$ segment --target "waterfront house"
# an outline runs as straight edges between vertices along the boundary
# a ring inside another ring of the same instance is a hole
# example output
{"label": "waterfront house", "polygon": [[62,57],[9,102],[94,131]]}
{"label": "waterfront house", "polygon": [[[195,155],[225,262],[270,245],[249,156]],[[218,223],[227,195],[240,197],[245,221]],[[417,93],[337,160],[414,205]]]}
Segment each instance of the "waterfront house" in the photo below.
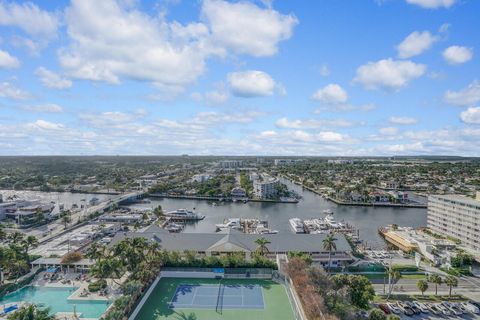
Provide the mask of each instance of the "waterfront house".
{"label": "waterfront house", "polygon": [[241,199],[246,198],[247,195],[245,189],[240,187],[236,187],[232,189],[231,194],[232,198],[237,199]]}

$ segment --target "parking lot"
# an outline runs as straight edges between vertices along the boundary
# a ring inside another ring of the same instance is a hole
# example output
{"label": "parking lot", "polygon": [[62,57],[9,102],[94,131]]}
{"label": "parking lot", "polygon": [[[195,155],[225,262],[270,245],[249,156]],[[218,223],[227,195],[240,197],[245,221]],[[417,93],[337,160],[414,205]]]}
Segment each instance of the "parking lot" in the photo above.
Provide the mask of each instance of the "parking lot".
{"label": "parking lot", "polygon": [[480,304],[472,301],[470,302],[461,302],[454,303],[445,301],[434,303],[423,303],[416,301],[407,301],[397,302],[393,301],[388,303],[381,303],[376,306],[387,314],[395,314],[401,317],[401,319],[480,319]]}

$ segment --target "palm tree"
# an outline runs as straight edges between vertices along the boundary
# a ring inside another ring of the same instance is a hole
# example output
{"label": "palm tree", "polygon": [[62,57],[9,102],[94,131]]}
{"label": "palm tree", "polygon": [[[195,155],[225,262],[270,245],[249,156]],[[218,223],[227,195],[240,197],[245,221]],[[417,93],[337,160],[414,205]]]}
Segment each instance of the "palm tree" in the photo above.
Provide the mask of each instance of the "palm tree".
{"label": "palm tree", "polygon": [[388,291],[387,300],[388,300],[393,290],[393,287],[396,280],[397,280],[401,277],[401,273],[390,265],[389,269],[388,270],[388,278],[389,276],[388,283]]}
{"label": "palm tree", "polygon": [[7,318],[10,320],[54,320],[55,316],[49,314],[49,309],[41,309],[37,306],[33,304],[31,304],[27,306],[23,306],[18,310]]}
{"label": "palm tree", "polygon": [[43,212],[41,208],[40,207],[36,209],[35,214],[35,223],[36,223],[40,224],[39,223],[43,222],[43,221],[45,217]]}
{"label": "palm tree", "polygon": [[100,245],[96,242],[95,242],[90,245],[90,246],[86,251],[86,257],[95,261],[101,260],[105,255],[106,252],[104,251],[106,250],[105,246],[102,246]]}
{"label": "palm tree", "polygon": [[428,277],[428,281],[434,284],[435,284],[435,295],[439,294],[438,293],[438,285],[441,285],[442,283],[442,278],[437,274],[432,274]]}
{"label": "palm tree", "polygon": [[121,277],[123,272],[123,266],[121,260],[113,256],[109,256],[97,261],[91,268],[90,272],[93,276],[99,279],[103,279],[112,278],[113,281],[118,284],[115,280]]}
{"label": "palm tree", "polygon": [[16,231],[10,234],[9,233],[8,239],[10,243],[14,243],[15,244],[20,243],[23,239],[25,235],[22,232]]}
{"label": "palm tree", "polygon": [[417,283],[417,287],[421,292],[423,297],[425,291],[428,289],[428,282],[425,280],[419,280]]}
{"label": "palm tree", "polygon": [[7,235],[3,228],[3,225],[0,225],[0,241],[2,241],[6,239]]}
{"label": "palm tree", "polygon": [[257,246],[256,251],[261,255],[263,256],[270,252],[269,251],[268,247],[266,246],[271,243],[270,241],[263,237],[259,238],[254,242],[258,245]]}
{"label": "palm tree", "polygon": [[38,247],[39,243],[37,238],[34,236],[30,236],[32,235],[28,236],[23,240],[22,241],[22,246],[23,248],[26,261],[29,265],[30,261],[30,258],[28,254],[28,252],[31,248],[35,248]]}
{"label": "palm tree", "polygon": [[328,260],[328,264],[327,273],[330,273],[331,261],[331,255],[332,251],[337,249],[335,241],[337,240],[334,236],[334,235],[335,234],[331,233],[322,241],[323,243],[323,248],[329,252]]}
{"label": "palm tree", "polygon": [[71,217],[68,215],[64,215],[62,218],[62,222],[64,225],[64,227],[66,230],[68,225],[71,221]]}
{"label": "palm tree", "polygon": [[447,275],[445,279],[445,284],[449,286],[449,298],[451,298],[452,287],[457,287],[458,283],[458,281],[456,277],[451,275]]}

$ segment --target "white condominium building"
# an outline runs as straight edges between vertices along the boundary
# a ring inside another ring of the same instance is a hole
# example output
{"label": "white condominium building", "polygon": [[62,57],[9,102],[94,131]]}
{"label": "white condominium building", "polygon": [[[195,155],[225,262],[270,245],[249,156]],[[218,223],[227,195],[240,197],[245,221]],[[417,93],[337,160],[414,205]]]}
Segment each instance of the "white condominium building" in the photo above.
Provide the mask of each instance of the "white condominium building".
{"label": "white condominium building", "polygon": [[268,178],[261,180],[255,180],[253,183],[253,187],[254,195],[262,199],[274,197],[276,195],[277,191],[278,180],[275,178],[268,177]]}
{"label": "white condominium building", "polygon": [[428,227],[434,232],[446,236],[450,236],[461,241],[463,245],[477,252],[480,252],[480,198],[474,199],[458,195],[432,195],[428,197]]}

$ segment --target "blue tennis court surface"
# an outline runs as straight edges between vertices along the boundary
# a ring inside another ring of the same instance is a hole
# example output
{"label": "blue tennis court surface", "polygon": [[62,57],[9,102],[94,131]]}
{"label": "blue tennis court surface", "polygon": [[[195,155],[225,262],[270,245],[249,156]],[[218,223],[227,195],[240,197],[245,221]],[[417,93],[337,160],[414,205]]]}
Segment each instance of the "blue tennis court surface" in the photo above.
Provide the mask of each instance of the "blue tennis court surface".
{"label": "blue tennis court surface", "polygon": [[264,300],[262,287],[258,285],[237,285],[233,284],[225,285],[218,285],[206,284],[196,285],[182,284],[178,286],[170,304],[170,308],[186,308],[223,309],[264,309]]}

